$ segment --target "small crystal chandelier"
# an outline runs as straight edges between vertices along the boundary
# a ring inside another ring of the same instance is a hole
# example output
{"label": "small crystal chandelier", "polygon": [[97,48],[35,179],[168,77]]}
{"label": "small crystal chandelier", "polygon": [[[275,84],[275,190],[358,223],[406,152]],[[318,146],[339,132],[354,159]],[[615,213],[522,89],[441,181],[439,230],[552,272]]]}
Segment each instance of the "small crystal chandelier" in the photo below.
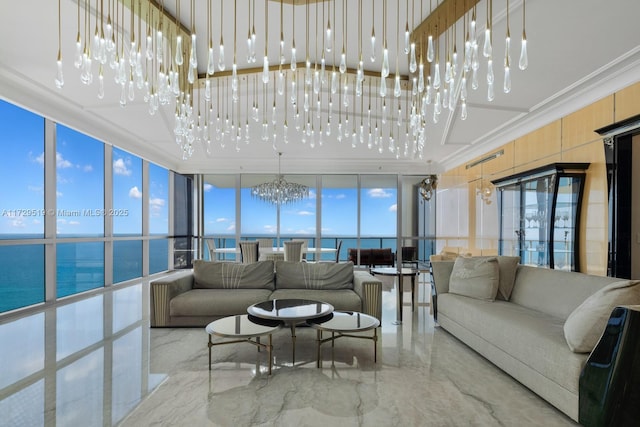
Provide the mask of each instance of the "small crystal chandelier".
{"label": "small crystal chandelier", "polygon": [[309,197],[309,187],[297,183],[293,183],[286,181],[281,173],[281,158],[282,152],[278,152],[278,173],[275,180],[257,185],[251,188],[251,192],[252,196],[269,203],[279,205],[296,202]]}
{"label": "small crystal chandelier", "polygon": [[432,198],[433,194],[437,187],[438,179],[437,175],[433,174],[430,174],[421,181],[419,191],[424,200],[428,201]]}

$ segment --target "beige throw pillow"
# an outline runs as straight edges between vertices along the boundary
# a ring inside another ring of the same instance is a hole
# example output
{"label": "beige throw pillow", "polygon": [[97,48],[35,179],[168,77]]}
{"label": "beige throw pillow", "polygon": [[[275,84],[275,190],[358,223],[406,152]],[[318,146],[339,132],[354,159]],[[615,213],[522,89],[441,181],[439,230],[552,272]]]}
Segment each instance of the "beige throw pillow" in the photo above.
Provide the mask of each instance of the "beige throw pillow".
{"label": "beige throw pillow", "polygon": [[569,315],[564,325],[564,334],[568,345],[574,353],[589,353],[593,350],[603,333],[611,313],[616,306],[625,305],[635,305],[640,304],[640,281],[623,280],[610,284],[596,292],[589,297]]}
{"label": "beige throw pillow", "polygon": [[449,283],[449,292],[473,298],[491,301],[495,300],[499,284],[499,266],[496,257],[474,257],[468,258],[462,257],[458,257],[454,264]]}

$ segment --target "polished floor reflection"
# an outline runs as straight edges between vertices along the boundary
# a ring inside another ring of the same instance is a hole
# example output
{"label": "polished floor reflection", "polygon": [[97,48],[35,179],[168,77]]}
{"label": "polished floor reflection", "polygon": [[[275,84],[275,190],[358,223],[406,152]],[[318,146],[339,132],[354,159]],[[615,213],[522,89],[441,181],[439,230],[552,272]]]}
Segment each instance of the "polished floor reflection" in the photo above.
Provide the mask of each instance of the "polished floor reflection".
{"label": "polished floor reflection", "polygon": [[0,320],[0,426],[225,426],[328,426],[468,426],[570,426],[576,424],[434,324],[423,281],[419,287],[418,305],[412,314],[409,293],[405,293],[404,323],[396,326],[396,297],[393,279],[387,279],[383,296],[383,321],[379,330],[378,362],[374,363],[371,341],[343,338],[322,348],[322,369],[316,369],[315,329],[301,328],[297,329],[296,362],[292,367],[290,331],[283,329],[274,334],[273,375],[267,375],[266,352],[257,352],[255,347],[244,343],[213,347],[212,370],[208,369],[207,335],[203,328],[171,329],[149,329],[148,282],[112,289],[80,300],[23,316]]}

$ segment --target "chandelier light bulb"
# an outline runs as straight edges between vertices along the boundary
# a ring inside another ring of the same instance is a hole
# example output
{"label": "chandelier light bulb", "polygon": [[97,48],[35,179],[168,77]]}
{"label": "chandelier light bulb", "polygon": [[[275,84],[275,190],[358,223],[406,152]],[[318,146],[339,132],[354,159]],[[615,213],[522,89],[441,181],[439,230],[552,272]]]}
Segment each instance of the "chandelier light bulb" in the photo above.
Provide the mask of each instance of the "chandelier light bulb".
{"label": "chandelier light bulb", "polygon": [[297,64],[295,63],[297,62],[296,55],[296,51],[295,42],[294,40],[292,45],[291,52],[291,61],[290,65],[291,71],[296,71]]}
{"label": "chandelier light bulb", "polygon": [[386,97],[387,91],[387,89],[386,78],[381,78],[380,81],[380,85],[379,94],[382,98]]}
{"label": "chandelier light bulb", "polygon": [[278,78],[277,89],[279,95],[282,96],[284,93],[285,85],[284,72],[280,69],[278,74]]}
{"label": "chandelier light bulb", "polygon": [[510,68],[508,64],[506,64],[504,70],[504,84],[503,89],[504,93],[509,93],[511,90],[511,83]]}
{"label": "chandelier light bulb", "polygon": [[179,66],[183,64],[182,45],[182,38],[179,34],[176,38],[176,47],[175,56],[174,60],[175,64]]}
{"label": "chandelier light bulb", "polygon": [[440,70],[439,63],[440,62],[436,62],[434,65],[434,71],[433,88],[435,89],[439,89],[441,84]]}
{"label": "chandelier light bulb", "polygon": [[63,70],[63,66],[61,52],[59,49],[57,60],[56,63],[57,67],[57,71],[55,80],[55,84],[58,89],[59,89],[63,88],[64,84]]}
{"label": "chandelier light bulb", "polygon": [[494,77],[493,62],[491,57],[490,57],[487,62],[487,83],[489,84],[493,84],[495,79]]}
{"label": "chandelier light bulb", "polygon": [[409,54],[410,50],[410,33],[408,21],[407,20],[405,25],[404,46],[404,52],[405,54]]}
{"label": "chandelier light bulb", "polygon": [[83,61],[83,57],[82,42],[80,32],[78,32],[77,35],[76,42],[76,46],[74,58],[74,64],[75,68],[80,69],[82,66]]}
{"label": "chandelier light bulb", "polygon": [[389,76],[390,68],[389,69],[389,64],[388,49],[385,47],[383,50],[383,59],[381,71],[381,77],[385,78]]}
{"label": "chandelier light bulb", "polygon": [[376,42],[375,29],[376,28],[372,27],[371,42],[371,51],[370,58],[371,62],[375,62],[376,58]]}
{"label": "chandelier light bulb", "polygon": [[346,58],[346,53],[344,49],[345,48],[343,48],[340,61],[339,68],[340,73],[343,74],[345,73],[347,69]]}
{"label": "chandelier light bulb", "polygon": [[210,76],[214,75],[215,71],[214,50],[212,46],[210,46],[208,50],[207,72],[207,74]]}
{"label": "chandelier light bulb", "polygon": [[435,51],[433,37],[434,36],[430,35],[428,37],[427,59],[428,63],[432,63],[435,57]]}
{"label": "chandelier light bulb", "polygon": [[104,79],[103,70],[101,66],[100,68],[98,78],[98,95],[97,95],[99,99],[103,99],[105,94],[104,89]]}
{"label": "chandelier light bulb", "polygon": [[337,92],[339,82],[338,81],[338,73],[334,70],[332,71],[331,78],[331,92],[332,94],[336,94]]}
{"label": "chandelier light bulb", "polygon": [[263,65],[262,80],[264,84],[268,84],[269,82],[269,60],[267,55],[265,55],[263,59]]}
{"label": "chandelier light bulb", "polygon": [[419,66],[418,80],[417,89],[419,93],[423,93],[425,88],[424,68],[424,64],[422,62]]}
{"label": "chandelier light bulb", "polygon": [[462,101],[466,101],[468,95],[467,86],[467,81],[466,74],[463,74],[462,79],[461,77],[461,82],[460,97]]}
{"label": "chandelier light bulb", "polygon": [[247,63],[251,63],[252,57],[251,53],[252,51],[252,43],[251,30],[249,29],[247,37]]}
{"label": "chandelier light bulb", "polygon": [[224,71],[226,67],[225,63],[225,59],[224,46],[222,36],[221,38],[219,47],[218,64],[218,68],[220,71]]}
{"label": "chandelier light bulb", "polygon": [[417,68],[416,49],[415,43],[411,43],[410,48],[410,56],[409,69],[411,73],[415,72]]}
{"label": "chandelier light bulb", "polygon": [[526,36],[523,31],[523,37],[521,43],[521,51],[519,61],[519,69],[522,70],[526,70],[528,66],[527,41]]}
{"label": "chandelier light bulb", "polygon": [[494,100],[495,95],[494,90],[494,86],[493,82],[488,84],[487,96],[487,100],[490,102]]}
{"label": "chandelier light bulb", "polygon": [[326,52],[331,52],[333,40],[332,39],[332,32],[330,20],[328,20],[327,25],[327,27],[325,33],[325,48]]}
{"label": "chandelier light bulb", "polygon": [[483,49],[483,56],[489,58],[492,54],[491,35],[491,31],[488,27],[485,31],[485,35]]}
{"label": "chandelier light bulb", "polygon": [[399,98],[401,94],[401,88],[400,79],[400,75],[396,73],[395,77],[394,96],[394,97]]}
{"label": "chandelier light bulb", "polygon": [[[156,33],[156,59],[160,65],[163,61],[163,35],[162,31],[158,30]],[[113,51],[114,47],[113,43],[111,41],[107,41],[107,43],[106,47],[107,51]]]}
{"label": "chandelier light bulb", "polygon": [[193,68],[197,69],[198,64],[196,52],[196,35],[194,32],[191,36],[190,60],[190,64]]}

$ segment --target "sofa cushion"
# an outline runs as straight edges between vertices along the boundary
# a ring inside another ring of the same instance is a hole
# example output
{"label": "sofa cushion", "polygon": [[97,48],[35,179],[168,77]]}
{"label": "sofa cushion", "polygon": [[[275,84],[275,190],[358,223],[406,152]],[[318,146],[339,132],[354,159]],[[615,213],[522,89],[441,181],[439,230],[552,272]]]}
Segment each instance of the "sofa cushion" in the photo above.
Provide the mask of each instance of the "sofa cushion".
{"label": "sofa cushion", "polygon": [[213,262],[201,260],[195,260],[193,272],[194,278],[194,288],[217,289],[274,289],[274,266],[273,261],[261,261],[250,264],[244,264],[232,262]]}
{"label": "sofa cushion", "polygon": [[514,256],[495,256],[498,262],[499,270],[499,283],[498,292],[495,299],[509,301],[514,286],[517,267],[520,261],[520,257]]}
{"label": "sofa cushion", "polygon": [[217,289],[213,291],[209,289],[193,289],[193,290],[183,293],[175,297],[170,300],[170,316],[174,317],[221,317],[239,314],[246,314],[248,307],[253,304],[268,300],[272,290],[266,289]]}
{"label": "sofa cushion", "polygon": [[449,292],[473,298],[491,301],[495,300],[499,284],[499,268],[497,259],[494,257],[474,257],[468,258],[462,257],[458,257],[454,264],[449,283]]}
{"label": "sofa cushion", "polygon": [[353,289],[353,263],[349,262],[345,263],[316,263],[294,262],[278,261],[276,264],[276,289],[320,289],[324,290]]}
{"label": "sofa cushion", "polygon": [[640,280],[623,280],[608,285],[590,296],[569,315],[564,324],[564,335],[569,348],[576,353],[588,353],[592,351],[602,334],[612,311],[618,305],[633,305],[640,304]]}

